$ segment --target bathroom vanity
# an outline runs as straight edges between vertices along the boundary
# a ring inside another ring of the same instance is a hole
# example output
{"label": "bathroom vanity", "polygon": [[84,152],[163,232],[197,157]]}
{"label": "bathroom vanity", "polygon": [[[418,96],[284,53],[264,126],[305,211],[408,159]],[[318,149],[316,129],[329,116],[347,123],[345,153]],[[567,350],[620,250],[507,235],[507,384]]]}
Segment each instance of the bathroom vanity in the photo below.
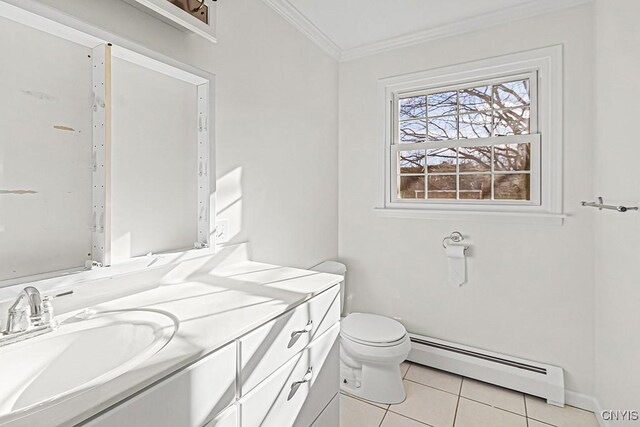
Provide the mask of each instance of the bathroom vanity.
{"label": "bathroom vanity", "polygon": [[[77,383],[74,389],[40,401],[24,402],[41,377],[53,374],[63,383],[70,377],[82,377],[85,366],[99,365],[113,353],[123,352],[135,345],[134,339],[102,334],[106,342],[95,345],[113,345],[112,350],[101,353],[77,345],[68,347],[77,351],[75,363],[62,363],[69,371],[46,372],[47,367],[14,388],[26,393],[13,399],[24,406],[12,412],[5,406],[0,416],[0,425],[21,426],[47,425],[126,426],[192,426],[196,427],[273,426],[335,426],[339,424],[339,315],[340,309],[339,276],[248,261],[219,263],[220,253],[140,272],[108,277],[74,285],[74,295],[60,300],[57,331],[2,348],[20,352],[43,340],[55,340],[77,326],[114,313],[125,313],[107,325],[127,324],[130,313],[145,312],[167,316],[168,322],[155,321],[157,335],[170,336],[168,340],[112,378],[106,374],[91,379],[89,388]],[[129,323],[141,325],[147,320],[140,318]],[[73,357],[63,351],[57,358]],[[142,340],[145,333],[137,332],[136,336]]]}

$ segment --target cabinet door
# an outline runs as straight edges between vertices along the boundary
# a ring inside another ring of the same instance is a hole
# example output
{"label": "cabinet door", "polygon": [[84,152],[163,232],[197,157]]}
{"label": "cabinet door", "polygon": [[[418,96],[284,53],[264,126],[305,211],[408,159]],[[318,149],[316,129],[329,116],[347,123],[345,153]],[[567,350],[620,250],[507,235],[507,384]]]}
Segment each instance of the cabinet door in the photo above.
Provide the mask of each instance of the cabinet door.
{"label": "cabinet door", "polygon": [[241,408],[242,427],[309,427],[339,390],[339,323],[334,326],[253,390],[240,400]]}
{"label": "cabinet door", "polygon": [[240,376],[241,396],[245,395],[276,370],[306,347],[313,340],[321,335],[339,321],[340,311],[340,303],[339,286],[337,285],[318,295],[301,305],[253,331],[240,339]]}
{"label": "cabinet door", "polygon": [[[131,426],[142,427],[200,427],[235,401],[236,346],[234,342],[219,350],[193,365],[144,391],[138,395],[122,403],[85,425],[92,427],[127,427]],[[219,426],[228,426],[224,423]]]}

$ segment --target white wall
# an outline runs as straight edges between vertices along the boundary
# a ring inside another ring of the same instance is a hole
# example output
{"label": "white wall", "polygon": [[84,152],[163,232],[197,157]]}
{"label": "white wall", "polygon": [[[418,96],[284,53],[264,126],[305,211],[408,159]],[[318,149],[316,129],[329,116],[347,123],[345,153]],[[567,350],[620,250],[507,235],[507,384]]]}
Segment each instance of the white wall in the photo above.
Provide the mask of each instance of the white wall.
{"label": "white wall", "polygon": [[[399,318],[409,331],[560,366],[566,370],[566,384],[569,389],[588,394],[593,393],[594,316],[592,230],[592,213],[579,206],[580,199],[592,197],[593,51],[591,6],[585,6],[556,13],[384,53],[341,64],[340,76],[339,199],[339,256],[349,267],[347,284],[352,311],[369,311]],[[379,115],[377,79],[556,44],[564,44],[564,95],[565,211],[569,216],[564,226],[502,224],[480,221],[398,219],[377,217],[373,211],[379,191],[378,185]],[[457,289],[447,285],[447,268],[441,240],[455,229],[469,236],[473,252],[468,261],[468,283]]]}
{"label": "white wall", "polygon": [[[637,84],[640,57],[638,53],[640,5],[636,0],[598,0],[596,4],[596,28],[597,40],[596,59],[597,81],[596,116],[597,130],[595,158],[594,194],[603,196],[606,202],[640,206],[640,195],[638,191],[640,147],[635,129],[640,113]],[[637,212],[621,214],[609,210],[595,213],[596,246],[595,244],[597,317],[596,328],[596,391],[602,409],[625,410],[640,410],[640,343],[638,339],[640,320],[640,265],[637,260],[640,246],[640,218]]]}
{"label": "white wall", "polygon": [[42,0],[42,2],[181,61],[203,69],[216,75],[216,159],[220,217],[228,217],[232,242],[251,241],[254,259],[296,266],[307,266],[337,255],[337,63],[259,0],[217,1],[218,43],[214,44],[171,27],[119,0]]}
{"label": "white wall", "polygon": [[0,280],[31,275],[42,272],[81,267],[91,251],[91,109],[91,62],[89,49],[0,17]]}

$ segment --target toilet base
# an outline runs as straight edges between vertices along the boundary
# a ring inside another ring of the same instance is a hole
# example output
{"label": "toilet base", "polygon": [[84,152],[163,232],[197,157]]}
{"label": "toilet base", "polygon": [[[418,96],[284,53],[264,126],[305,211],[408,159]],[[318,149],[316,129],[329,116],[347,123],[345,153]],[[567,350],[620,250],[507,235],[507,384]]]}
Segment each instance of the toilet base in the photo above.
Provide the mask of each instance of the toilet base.
{"label": "toilet base", "polygon": [[343,392],[374,402],[385,404],[397,404],[403,402],[406,396],[402,380],[401,370],[399,365],[381,364],[366,362],[357,368],[351,367],[341,360],[340,375],[340,387]]}

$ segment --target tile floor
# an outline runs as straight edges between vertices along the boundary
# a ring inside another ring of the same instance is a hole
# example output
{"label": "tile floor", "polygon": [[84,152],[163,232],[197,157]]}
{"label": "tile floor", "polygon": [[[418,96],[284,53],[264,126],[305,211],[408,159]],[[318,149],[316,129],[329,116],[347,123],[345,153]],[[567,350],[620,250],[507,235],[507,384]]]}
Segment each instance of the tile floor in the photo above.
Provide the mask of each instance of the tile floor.
{"label": "tile floor", "polygon": [[544,400],[506,389],[419,365],[404,362],[402,368],[407,399],[402,403],[395,405],[383,405],[367,401],[344,394],[341,395],[341,427],[483,427],[598,427],[598,423],[593,413],[568,406],[563,408],[547,405]]}

